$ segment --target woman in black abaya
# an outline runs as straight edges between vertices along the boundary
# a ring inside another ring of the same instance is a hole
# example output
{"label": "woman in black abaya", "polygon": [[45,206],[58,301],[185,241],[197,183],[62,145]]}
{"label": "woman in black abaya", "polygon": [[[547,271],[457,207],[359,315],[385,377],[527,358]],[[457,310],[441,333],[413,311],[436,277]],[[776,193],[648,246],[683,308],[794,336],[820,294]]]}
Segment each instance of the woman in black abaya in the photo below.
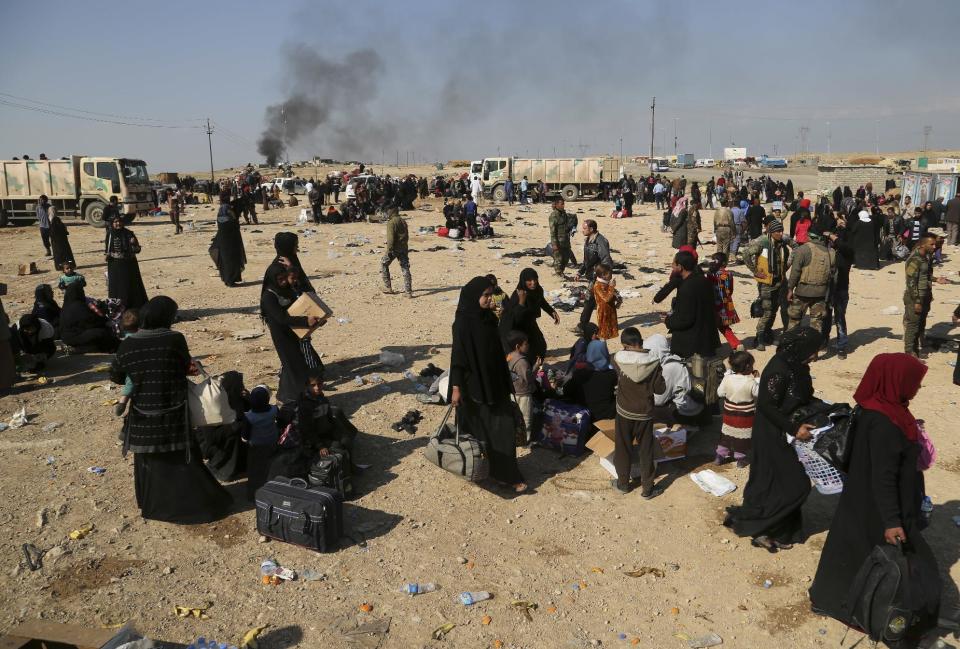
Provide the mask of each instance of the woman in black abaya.
{"label": "woman in black abaya", "polygon": [[177,303],[165,296],[156,296],[142,309],[140,330],[127,336],[118,349],[111,368],[111,381],[122,385],[127,377],[133,381],[134,391],[122,434],[124,455],[129,451],[134,452],[134,472],[136,499],[143,518],[181,524],[206,523],[221,517],[229,511],[232,499],[205,466],[199,446],[190,429],[187,407],[187,374],[196,373],[184,336],[171,330],[177,311]]}
{"label": "woman in black abaya", "polygon": [[532,364],[537,358],[544,358],[547,350],[546,342],[537,322],[541,314],[545,312],[553,318],[555,324],[559,324],[559,315],[546,300],[536,271],[530,268],[526,268],[521,271],[517,287],[509,299],[504,302],[504,309],[499,322],[499,329],[504,351],[508,353],[512,351],[506,341],[511,330],[521,331],[528,335],[529,347],[528,358]]}
{"label": "woman in black abaya", "polygon": [[908,592],[913,599],[901,603],[908,609],[920,613],[920,619],[910,635],[920,635],[936,626],[940,601],[941,584],[935,557],[921,533],[921,502],[923,495],[923,471],[934,459],[922,451],[920,426],[909,410],[909,403],[918,391],[928,368],[920,361],[904,353],[878,354],[871,362],[853,397],[862,409],[858,416],[847,477],[821,556],[815,580],[809,591],[813,609],[847,624],[851,624],[852,604],[846,597],[858,571],[876,545],[901,543],[911,570]]}
{"label": "woman in black abaya", "polygon": [[276,399],[280,403],[294,402],[305,388],[307,379],[311,370],[322,371],[323,366],[309,339],[300,339],[291,327],[312,327],[316,325],[322,326],[327,321],[311,316],[290,316],[287,311],[297,296],[290,283],[291,270],[278,262],[274,262],[267,269],[261,294],[261,314],[269,330],[281,364],[280,380]]}
{"label": "woman in black abaya", "polygon": [[105,244],[108,278],[108,297],[120,300],[125,309],[138,309],[148,302],[136,255],[142,250],[134,233],[126,228],[122,218],[114,218],[109,224]]}
{"label": "woman in black abaya", "polygon": [[217,218],[217,234],[214,240],[214,246],[218,249],[217,260],[217,266],[222,280],[227,287],[235,287],[242,279],[242,273],[247,261],[238,218],[230,204],[229,195],[224,193],[220,198],[221,203]]}
{"label": "woman in black abaya", "polygon": [[752,545],[776,552],[802,540],[802,508],[811,488],[810,481],[791,443],[786,440],[788,434],[802,440],[809,440],[811,426],[807,424],[796,425],[791,422],[790,413],[813,400],[813,387],[808,365],[822,344],[822,335],[811,327],[796,327],[782,335],[776,355],[769,361],[761,376],[757,410],[751,438],[752,450],[749,478],[743,492],[743,505],[729,508],[725,524],[739,535],[752,537]]}
{"label": "woman in black abaya", "polygon": [[477,276],[468,282],[461,291],[454,322],[448,401],[457,408],[457,423],[484,444],[485,453],[489,461],[491,478],[503,484],[509,485],[519,494],[527,489],[517,464],[514,405],[511,399],[513,383],[503,352],[492,302],[493,288],[489,279]]}
{"label": "woman in black abaya", "polygon": [[69,261],[75,263],[73,253],[68,238],[69,236],[67,227],[56,213],[54,208],[50,208],[48,212],[50,217],[50,238],[55,267],[58,271],[61,270],[64,262]]}
{"label": "woman in black abaya", "polygon": [[98,312],[94,306],[88,303],[83,287],[78,281],[67,286],[64,296],[63,308],[60,313],[60,339],[78,353],[111,353],[116,350],[119,342],[111,329],[105,316]]}
{"label": "woman in black abaya", "polygon": [[879,269],[879,247],[880,235],[883,222],[882,214],[872,214],[864,209],[847,222],[847,241],[853,247],[855,255],[854,263],[857,268],[875,270]]}
{"label": "woman in black abaya", "polygon": [[[298,257],[298,237],[295,233],[289,232],[280,232],[275,235],[274,243],[277,256],[273,261],[278,262],[287,268],[296,272],[296,281],[297,289],[301,292],[314,292],[315,290],[304,271]],[[266,275],[264,279],[266,282]]]}

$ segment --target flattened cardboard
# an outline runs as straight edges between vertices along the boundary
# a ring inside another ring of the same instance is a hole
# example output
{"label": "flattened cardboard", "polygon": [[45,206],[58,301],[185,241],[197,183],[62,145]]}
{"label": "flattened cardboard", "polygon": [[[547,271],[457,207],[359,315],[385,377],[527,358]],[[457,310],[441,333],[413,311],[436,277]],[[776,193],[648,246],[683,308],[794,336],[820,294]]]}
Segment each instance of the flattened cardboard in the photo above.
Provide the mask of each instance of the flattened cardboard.
{"label": "flattened cardboard", "polygon": [[[322,301],[316,293],[312,292],[308,292],[301,295],[288,309],[288,314],[295,317],[304,316],[315,316],[322,319],[327,319],[333,315],[332,309]],[[310,328],[306,327],[291,327],[292,331],[300,338],[303,339],[311,334],[317,329],[319,325]]]}

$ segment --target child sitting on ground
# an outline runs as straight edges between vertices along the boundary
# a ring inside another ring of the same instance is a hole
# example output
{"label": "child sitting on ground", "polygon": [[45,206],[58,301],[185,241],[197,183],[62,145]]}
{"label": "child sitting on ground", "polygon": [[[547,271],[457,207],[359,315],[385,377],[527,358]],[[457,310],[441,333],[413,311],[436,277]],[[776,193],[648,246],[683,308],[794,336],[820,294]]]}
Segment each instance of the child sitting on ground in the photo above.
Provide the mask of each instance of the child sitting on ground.
{"label": "child sitting on ground", "polygon": [[621,493],[629,492],[635,442],[638,455],[641,486],[641,496],[646,499],[653,498],[663,490],[654,487],[654,480],[656,468],[654,453],[657,442],[654,435],[652,415],[655,394],[664,392],[666,388],[658,357],[643,350],[642,336],[637,328],[629,327],[620,334],[623,349],[614,355],[613,364],[618,380],[616,403],[614,463],[618,477],[610,483]]}
{"label": "child sitting on ground", "polygon": [[536,375],[542,365],[542,358],[537,358],[532,366],[525,356],[529,353],[529,345],[528,336],[521,331],[511,330],[507,336],[507,342],[512,351],[507,356],[508,367],[511,373],[516,401],[523,416],[526,430],[526,443],[530,443],[533,431],[533,401],[537,386]]}
{"label": "child sitting on ground", "polygon": [[279,430],[277,421],[279,412],[277,406],[270,404],[271,394],[269,388],[263,385],[258,385],[249,394],[250,410],[243,414],[241,439],[250,446],[247,453],[247,498],[253,499],[256,491],[268,480],[270,466],[277,447],[279,436]]}
{"label": "child sitting on ground", "polygon": [[738,467],[743,468],[749,464],[748,454],[751,448],[751,437],[756,409],[759,386],[759,374],[754,368],[754,358],[749,352],[735,351],[728,359],[729,369],[717,389],[717,396],[724,399],[721,436],[716,451],[715,464],[721,465],[735,458]]}
{"label": "child sitting on ground", "polygon": [[622,303],[622,299],[616,289],[616,282],[613,276],[611,267],[601,263],[595,267],[595,280],[592,288],[596,305],[598,324],[598,335],[601,340],[607,340],[615,337],[619,334],[617,310]]}
{"label": "child sitting on ground", "polygon": [[[128,309],[123,312],[121,319],[121,330],[124,338],[129,335],[138,332],[140,325],[139,312],[135,309]],[[126,409],[127,405],[134,393],[134,383],[128,373],[121,391],[121,395],[114,407],[116,416],[123,416]],[[68,262],[63,265],[66,268]]]}
{"label": "child sitting on ground", "polygon": [[76,272],[74,262],[69,260],[63,262],[61,266],[63,273],[59,278],[58,284],[58,288],[63,291],[71,284],[75,283],[79,283],[81,287],[86,287],[85,277],[81,274]]}
{"label": "child sitting on ground", "polygon": [[297,431],[302,454],[311,466],[319,459],[335,453],[340,456],[340,462],[345,494],[352,491],[349,480],[351,474],[354,439],[359,432],[340,409],[331,405],[323,393],[323,376],[318,370],[311,370],[305,389],[298,399],[293,424]]}
{"label": "child sitting on ground", "polygon": [[725,253],[718,252],[711,256],[712,261],[706,276],[714,286],[714,307],[717,318],[717,328],[727,341],[730,346],[731,350],[743,350],[742,344],[732,330],[730,326],[740,322],[733,299],[734,284],[733,277],[727,269],[728,258]]}

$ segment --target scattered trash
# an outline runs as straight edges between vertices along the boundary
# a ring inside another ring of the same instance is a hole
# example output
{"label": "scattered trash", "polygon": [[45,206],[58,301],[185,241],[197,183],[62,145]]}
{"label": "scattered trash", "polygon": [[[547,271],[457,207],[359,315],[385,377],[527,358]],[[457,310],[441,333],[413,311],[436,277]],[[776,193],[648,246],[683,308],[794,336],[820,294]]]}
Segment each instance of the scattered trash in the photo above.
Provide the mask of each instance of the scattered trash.
{"label": "scattered trash", "polygon": [[381,375],[375,373],[369,376],[368,382],[374,384],[381,384],[385,382]]}
{"label": "scattered trash", "polygon": [[258,338],[264,335],[264,332],[261,330],[252,329],[248,330],[244,330],[238,331],[233,332],[233,339],[238,341]]}
{"label": "scattered trash", "polygon": [[521,611],[528,622],[534,621],[530,612],[531,610],[535,610],[539,607],[536,603],[528,601],[514,601],[511,605]]}
{"label": "scattered trash", "polygon": [[322,581],[326,580],[326,574],[319,571],[308,568],[302,571],[299,576],[299,579],[303,581]]}
{"label": "scattered trash", "polygon": [[649,574],[657,578],[662,578],[665,576],[663,570],[658,568],[652,567],[644,566],[638,569],[630,571],[624,571],[624,575],[631,577],[642,577]]}
{"label": "scattered trash", "polygon": [[336,319],[337,323],[340,325],[342,325],[348,324],[352,321],[348,318],[344,317],[341,317]]}
{"label": "scattered trash", "polygon": [[680,609],[677,607],[673,607],[670,609],[670,613],[675,616],[680,614]]}
{"label": "scattered trash", "polygon": [[177,617],[186,618],[191,617],[199,619],[210,619],[206,613],[212,605],[212,602],[208,602],[200,606],[188,606],[174,605],[174,612]]}
{"label": "scattered trash", "polygon": [[948,366],[952,367],[956,367],[956,361],[954,360],[948,360],[947,363]]}
{"label": "scattered trash", "polygon": [[5,423],[0,423],[0,432],[7,430],[10,427],[9,424]]}
{"label": "scattered trash", "polygon": [[688,646],[692,649],[701,649],[716,646],[722,644],[723,641],[721,637],[715,633],[712,633],[696,638],[691,638],[688,642]]}
{"label": "scattered trash", "polygon": [[341,638],[347,645],[360,647],[364,649],[378,649],[383,642],[383,638],[389,631],[392,619],[390,617],[359,624],[354,628],[345,629],[341,627]]}
{"label": "scattered trash", "polygon": [[22,549],[28,568],[32,571],[39,570],[42,566],[42,559],[45,551],[41,550],[34,545],[29,543],[22,544]]}
{"label": "scattered trash", "polygon": [[437,585],[431,582],[426,584],[410,583],[404,584],[400,590],[404,593],[413,596],[420,594],[435,592],[437,589]]}
{"label": "scattered trash", "polygon": [[419,410],[411,410],[406,413],[402,419],[396,422],[391,425],[392,430],[397,432],[404,431],[411,435],[415,434],[417,431],[417,425],[422,421],[423,417]]}
{"label": "scattered trash", "polygon": [[894,306],[889,306],[882,309],[880,313],[883,315],[902,315],[903,311],[902,307],[897,306],[893,305]]}
{"label": "scattered trash", "polygon": [[92,473],[98,476],[101,476],[105,474],[107,470],[106,468],[98,466],[92,466],[87,468],[87,472]]}
{"label": "scattered trash", "polygon": [[25,409],[25,405],[18,410],[14,414],[11,419],[9,423],[9,428],[19,428],[26,424],[28,419]]}
{"label": "scattered trash", "polygon": [[282,567],[273,559],[268,558],[261,562],[260,569],[262,577],[274,577],[286,581],[290,581],[296,579],[296,572],[291,569]]}
{"label": "scattered trash", "polygon": [[73,540],[80,540],[84,538],[90,534],[95,528],[94,524],[89,524],[74,530],[69,533],[69,538]]}
{"label": "scattered trash", "polygon": [[763,583],[763,588],[768,589],[772,587],[774,582],[770,579],[766,579]]}
{"label": "scattered trash", "polygon": [[53,465],[55,462],[55,456],[47,456],[46,461],[46,465]]}
{"label": "scattered trash", "polygon": [[380,354],[380,363],[389,366],[398,366],[404,364],[406,360],[402,354],[388,351],[383,349]]}
{"label": "scattered trash", "polygon": [[42,427],[42,432],[47,433],[51,432],[55,430],[61,426],[61,422],[52,422],[47,424]]}
{"label": "scattered trash", "polygon": [[358,608],[361,612],[371,612],[373,609],[373,605],[365,602],[361,604]]}
{"label": "scattered trash", "polygon": [[440,640],[456,626],[456,624],[451,622],[447,622],[434,630],[431,635],[432,639],[436,640]]}
{"label": "scattered trash", "polygon": [[257,649],[258,645],[258,637],[269,625],[264,625],[253,628],[246,632],[243,637],[240,645],[241,649]]}
{"label": "scattered trash", "polygon": [[361,387],[366,383],[364,379],[358,375],[357,374],[354,378],[353,382],[355,386]]}
{"label": "scattered trash", "polygon": [[736,489],[736,485],[731,481],[709,469],[689,474],[691,479],[704,491],[710,493],[716,497],[720,497],[732,492]]}
{"label": "scattered trash", "polygon": [[490,625],[492,621],[492,617],[488,615],[484,615],[481,619],[481,624],[485,626]]}
{"label": "scattered trash", "polygon": [[459,595],[459,601],[465,606],[470,606],[478,602],[488,600],[492,598],[492,594],[485,591],[478,591],[476,592],[464,592]]}

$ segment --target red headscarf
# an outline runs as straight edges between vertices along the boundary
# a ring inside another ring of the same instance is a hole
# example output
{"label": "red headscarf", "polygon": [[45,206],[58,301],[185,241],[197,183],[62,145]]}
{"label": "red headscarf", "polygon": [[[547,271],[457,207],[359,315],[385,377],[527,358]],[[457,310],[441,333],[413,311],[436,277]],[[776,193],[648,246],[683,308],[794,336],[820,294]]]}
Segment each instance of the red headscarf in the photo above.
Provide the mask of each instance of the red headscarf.
{"label": "red headscarf", "polygon": [[917,421],[909,410],[909,402],[917,393],[928,369],[926,365],[914,357],[904,353],[886,353],[875,356],[869,365],[854,395],[855,401],[863,408],[879,411],[884,414],[899,428],[910,441],[917,441],[919,433]]}
{"label": "red headscarf", "polygon": [[678,252],[688,252],[692,254],[696,264],[698,261],[698,253],[695,247],[690,245],[683,245],[678,248]]}

